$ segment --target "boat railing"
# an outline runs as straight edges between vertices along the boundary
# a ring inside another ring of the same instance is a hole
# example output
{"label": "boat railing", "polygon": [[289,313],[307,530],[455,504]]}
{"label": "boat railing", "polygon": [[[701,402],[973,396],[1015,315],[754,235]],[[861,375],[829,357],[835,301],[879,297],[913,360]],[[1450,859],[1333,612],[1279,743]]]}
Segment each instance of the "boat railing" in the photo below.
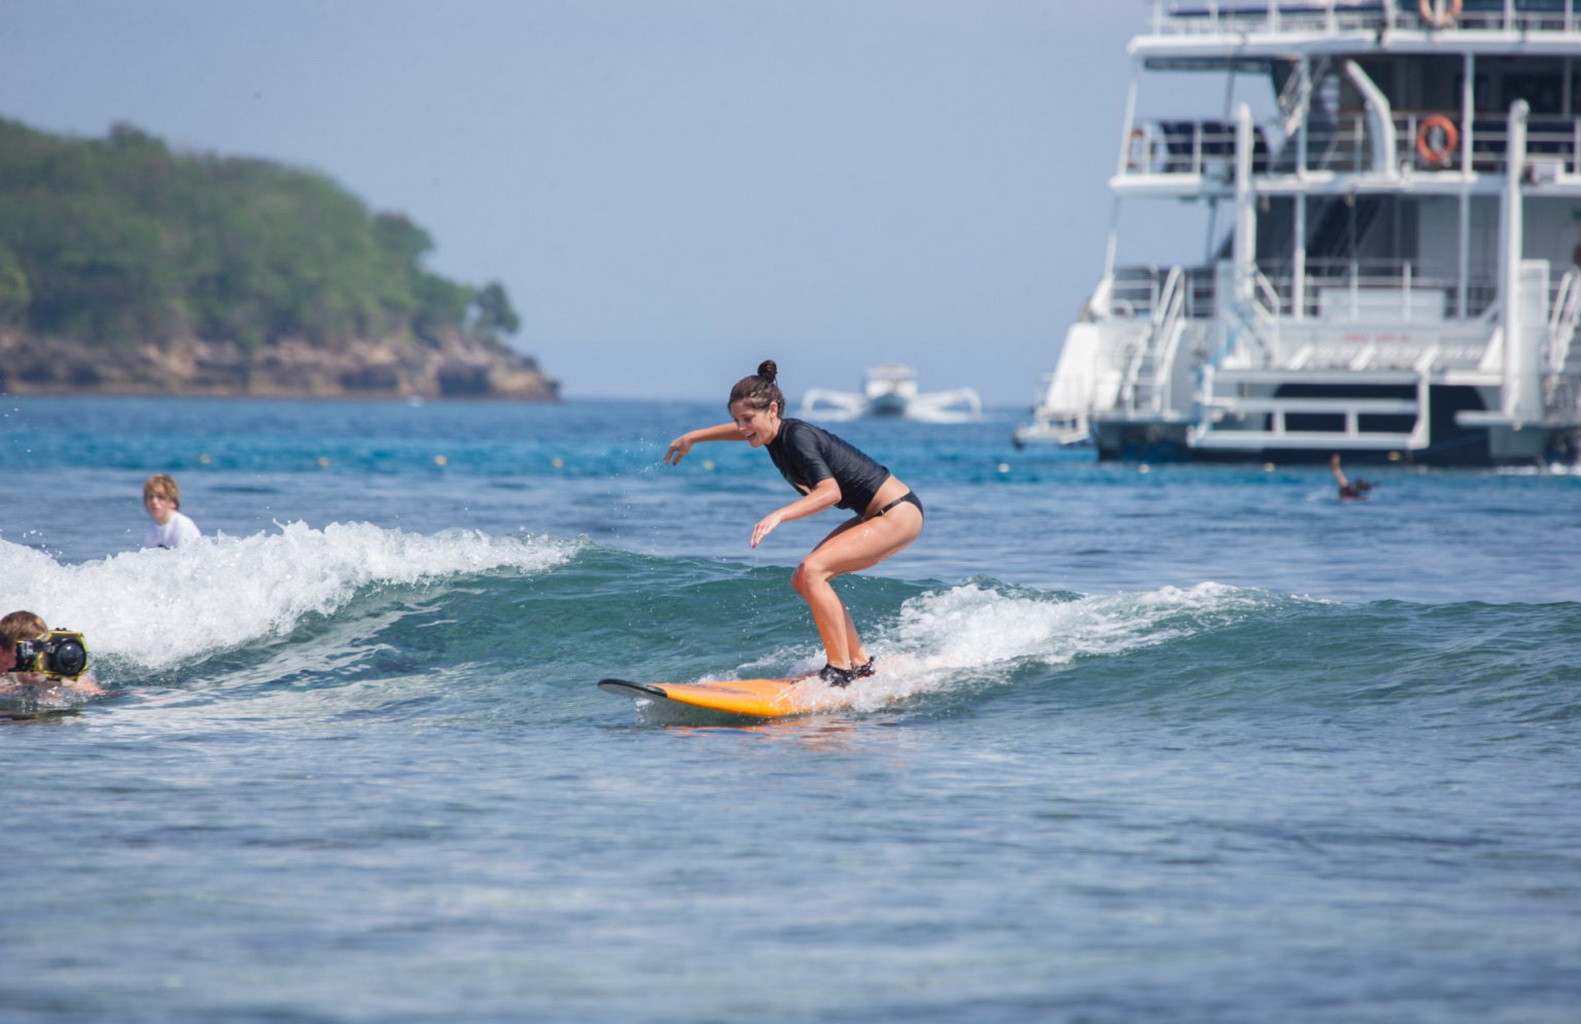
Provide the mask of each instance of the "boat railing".
{"label": "boat railing", "polygon": [[[1109,284],[1106,308],[1096,312],[1109,319],[1153,319],[1161,315],[1165,284],[1169,276],[1176,268],[1150,266],[1117,268]],[[1180,287],[1180,313],[1191,319],[1207,319],[1214,314],[1214,270],[1209,267],[1180,268],[1183,281]]]}
{"label": "boat railing", "polygon": [[[1372,259],[1316,258],[1305,261],[1300,292],[1301,317],[1328,321],[1387,320],[1441,322],[1456,319],[1458,283],[1453,274],[1422,269],[1416,261],[1384,258]],[[1297,301],[1296,279],[1292,267],[1288,263],[1266,267],[1265,272],[1281,298],[1280,314],[1293,317]],[[1480,319],[1496,299],[1496,282],[1490,277],[1469,283],[1467,319]]]}
{"label": "boat railing", "polygon": [[1385,0],[1286,0],[1274,3],[1239,2],[1230,3],[1175,0],[1154,4],[1153,32],[1160,35],[1215,34],[1230,32],[1335,32],[1377,29],[1389,21],[1388,5]]}
{"label": "boat railing", "polygon": [[[1124,167],[1128,174],[1210,174],[1216,172],[1227,179],[1234,162],[1237,133],[1234,122],[1219,120],[1160,120],[1137,125],[1130,134]],[[1253,127],[1253,153],[1252,170],[1254,174],[1267,173],[1272,166],[1269,129],[1260,124]]]}
{"label": "boat railing", "polygon": [[[1498,285],[1493,275],[1475,276],[1466,283],[1466,316],[1459,316],[1459,280],[1451,273],[1422,267],[1416,260],[1380,259],[1309,259],[1304,263],[1299,283],[1291,261],[1259,261],[1253,287],[1257,303],[1272,318],[1330,321],[1402,321],[1441,322],[1484,320],[1498,310]],[[1108,308],[1100,312],[1113,319],[1159,319],[1167,313],[1163,306],[1172,267],[1117,267],[1111,282]],[[1214,318],[1219,309],[1215,269],[1199,266],[1181,269],[1179,313],[1194,321]],[[1560,283],[1556,283],[1552,302],[1560,301]]]}
{"label": "boat railing", "polygon": [[1550,32],[1569,33],[1581,31],[1581,0],[1465,0],[1460,4],[1429,0],[1277,0],[1259,3],[1255,0],[1164,0],[1153,5],[1152,34],[1163,36],[1237,34],[1241,33],[1336,34],[1362,31],[1403,30],[1506,32],[1526,34]]}
{"label": "boat railing", "polygon": [[[1577,159],[1581,151],[1581,118],[1533,114],[1528,119],[1526,129],[1526,159],[1540,158],[1558,165],[1562,169],[1571,173],[1581,171],[1581,162]],[[1472,169],[1478,171],[1502,172],[1508,165],[1509,127],[1505,117],[1474,117],[1471,124],[1472,138]],[[1452,166],[1458,166],[1461,157],[1458,152],[1454,154]]]}
{"label": "boat railing", "polygon": [[[1375,168],[1369,118],[1360,114],[1342,114],[1331,127],[1308,127],[1304,170],[1346,173],[1394,173],[1406,167],[1415,172],[1459,170],[1465,162],[1464,125],[1452,114],[1441,112],[1411,112],[1394,114],[1395,149],[1402,168]],[[1220,120],[1170,120],[1140,123],[1130,133],[1123,174],[1130,175],[1215,175],[1228,181],[1233,169],[1236,140],[1235,124]],[[1581,174],[1581,117],[1533,115],[1527,121],[1525,157],[1528,161],[1550,165],[1555,173]],[[1287,135],[1278,119],[1253,124],[1252,174],[1296,174],[1302,151],[1297,135]],[[1506,116],[1476,116],[1470,122],[1470,157],[1473,170],[1480,173],[1502,173],[1508,165],[1510,136]]]}

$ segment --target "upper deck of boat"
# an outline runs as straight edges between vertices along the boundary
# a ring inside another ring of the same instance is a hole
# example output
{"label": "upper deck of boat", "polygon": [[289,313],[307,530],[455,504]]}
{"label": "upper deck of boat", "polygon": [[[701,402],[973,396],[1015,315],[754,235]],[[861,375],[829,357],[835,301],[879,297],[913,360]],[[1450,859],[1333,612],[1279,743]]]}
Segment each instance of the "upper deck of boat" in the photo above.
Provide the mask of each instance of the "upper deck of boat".
{"label": "upper deck of boat", "polygon": [[1223,62],[1226,48],[1232,48],[1236,59],[1290,57],[1300,54],[1333,52],[1466,53],[1556,55],[1581,53],[1581,0],[1238,0],[1222,3],[1211,0],[1162,0],[1155,5],[1149,26],[1130,42],[1131,53],[1151,61],[1216,55]]}

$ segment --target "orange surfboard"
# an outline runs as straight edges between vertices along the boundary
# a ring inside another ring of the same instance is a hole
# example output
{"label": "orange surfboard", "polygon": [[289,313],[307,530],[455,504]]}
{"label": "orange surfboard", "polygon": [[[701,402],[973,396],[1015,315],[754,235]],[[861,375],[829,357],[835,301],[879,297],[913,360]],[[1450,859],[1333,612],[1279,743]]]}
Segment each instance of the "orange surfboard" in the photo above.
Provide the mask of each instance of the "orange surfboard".
{"label": "orange surfboard", "polygon": [[755,679],[712,681],[697,683],[639,683],[617,679],[604,679],[597,684],[601,689],[642,701],[671,702],[731,714],[762,718],[773,718],[848,707],[853,702],[850,689],[829,686],[814,674],[776,679]]}

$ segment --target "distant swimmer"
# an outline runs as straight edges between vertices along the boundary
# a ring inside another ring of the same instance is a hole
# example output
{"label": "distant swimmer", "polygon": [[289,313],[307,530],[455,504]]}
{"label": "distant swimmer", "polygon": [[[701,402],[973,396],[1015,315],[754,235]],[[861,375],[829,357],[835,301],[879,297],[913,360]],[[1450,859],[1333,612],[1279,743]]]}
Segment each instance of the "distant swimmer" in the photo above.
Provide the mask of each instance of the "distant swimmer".
{"label": "distant swimmer", "polygon": [[834,577],[872,567],[910,545],[921,533],[924,517],[922,501],[888,470],[847,442],[805,421],[784,417],[785,399],[776,383],[778,366],[770,359],[733,387],[727,406],[733,422],[685,433],[670,443],[663,461],[676,465],[698,441],[746,440],[753,448],[766,447],[775,466],[802,497],[762,518],[754,527],[749,543],[754,548],[783,521],[811,516],[833,506],[857,513],[828,534],[799,564],[791,583],[809,606],[826,652],[826,664],[818,675],[835,687],[872,674],[874,660],[867,655],[851,616],[830,584]]}
{"label": "distant swimmer", "polygon": [[201,538],[200,530],[188,516],[181,512],[179,488],[175,480],[167,474],[160,473],[149,476],[143,487],[144,505],[152,521],[144,531],[143,548],[178,548]]}
{"label": "distant swimmer", "polygon": [[1356,501],[1368,499],[1368,495],[1374,484],[1363,478],[1358,478],[1354,481],[1349,481],[1342,470],[1340,455],[1336,453],[1331,456],[1330,464],[1338,485],[1338,496],[1343,501]]}

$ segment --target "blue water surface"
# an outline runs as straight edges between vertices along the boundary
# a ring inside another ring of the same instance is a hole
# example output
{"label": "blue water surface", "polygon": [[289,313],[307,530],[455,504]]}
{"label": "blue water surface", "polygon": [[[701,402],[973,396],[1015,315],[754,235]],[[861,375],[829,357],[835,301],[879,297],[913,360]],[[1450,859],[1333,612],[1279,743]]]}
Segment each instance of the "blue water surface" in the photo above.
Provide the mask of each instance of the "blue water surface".
{"label": "blue water surface", "polygon": [[[796,560],[839,521],[833,513],[784,524],[757,550],[746,543],[754,522],[793,496],[762,453],[733,442],[699,446],[676,468],[658,461],[671,436],[725,419],[720,404],[582,401],[557,405],[9,398],[0,401],[7,483],[0,491],[0,601],[86,633],[106,698],[0,706],[0,758],[11,803],[0,847],[14,879],[0,923],[0,1020],[23,1022],[790,1021],[1319,1022],[1573,1022],[1581,990],[1581,479],[1557,469],[1425,472],[1402,466],[1348,466],[1378,483],[1371,502],[1340,504],[1326,467],[1098,465],[1085,451],[1013,448],[1014,410],[961,426],[862,421],[832,426],[911,484],[929,509],[919,543],[840,588],[882,665],[847,711],[778,722],[665,718],[595,688],[599,677],[684,680],[795,672],[822,663],[809,615],[788,584]],[[176,552],[140,551],[142,479],[171,472],[206,540]]]}

